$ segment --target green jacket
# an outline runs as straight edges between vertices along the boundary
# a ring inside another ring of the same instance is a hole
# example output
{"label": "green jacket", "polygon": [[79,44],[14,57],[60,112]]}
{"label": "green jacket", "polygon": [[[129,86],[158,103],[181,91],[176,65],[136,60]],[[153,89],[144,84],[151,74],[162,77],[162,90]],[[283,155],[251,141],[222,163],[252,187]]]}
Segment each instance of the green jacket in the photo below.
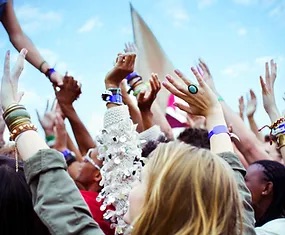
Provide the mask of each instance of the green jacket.
{"label": "green jacket", "polygon": [[67,166],[63,157],[59,152],[51,149],[40,150],[40,151],[24,163],[24,172],[32,193],[32,197],[34,208],[39,217],[47,227],[51,234],[58,235],[84,234],[85,235],[103,235],[103,233],[93,219],[89,209],[76,186],[74,182],[66,171]]}
{"label": "green jacket", "polygon": [[246,173],[246,171],[239,159],[236,155],[230,152],[227,152],[223,153],[217,154],[226,161],[231,167],[234,171],[236,180],[237,181],[239,190],[243,205],[244,209],[243,220],[243,235],[256,235],[255,228],[254,229],[255,222],[254,211],[250,204],[251,200],[251,194],[245,183],[244,177]]}

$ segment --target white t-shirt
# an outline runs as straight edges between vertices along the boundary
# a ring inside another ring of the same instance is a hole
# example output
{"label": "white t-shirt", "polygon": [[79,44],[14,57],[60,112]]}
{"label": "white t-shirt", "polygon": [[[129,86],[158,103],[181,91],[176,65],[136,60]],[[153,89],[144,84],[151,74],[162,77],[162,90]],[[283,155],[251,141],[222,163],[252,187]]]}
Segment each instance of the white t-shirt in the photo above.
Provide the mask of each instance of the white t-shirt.
{"label": "white t-shirt", "polygon": [[260,227],[256,227],[255,230],[257,235],[285,235],[285,218],[279,218],[281,219],[276,219],[268,222],[262,226]]}

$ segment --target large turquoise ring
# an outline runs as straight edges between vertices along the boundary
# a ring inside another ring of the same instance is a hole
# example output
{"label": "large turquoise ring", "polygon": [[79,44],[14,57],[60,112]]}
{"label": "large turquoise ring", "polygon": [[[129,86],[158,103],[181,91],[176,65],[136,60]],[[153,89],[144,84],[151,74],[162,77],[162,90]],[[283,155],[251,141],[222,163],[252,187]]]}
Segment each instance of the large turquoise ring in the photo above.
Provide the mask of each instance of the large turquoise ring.
{"label": "large turquoise ring", "polygon": [[188,90],[191,94],[195,94],[198,93],[198,87],[195,85],[192,84],[188,86]]}

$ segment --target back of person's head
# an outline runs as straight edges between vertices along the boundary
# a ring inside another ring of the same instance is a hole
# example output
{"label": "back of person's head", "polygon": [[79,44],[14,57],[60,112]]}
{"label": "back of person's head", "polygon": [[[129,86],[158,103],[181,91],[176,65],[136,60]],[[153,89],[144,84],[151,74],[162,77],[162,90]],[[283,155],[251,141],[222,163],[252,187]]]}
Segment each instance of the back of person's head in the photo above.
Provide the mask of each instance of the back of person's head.
{"label": "back of person's head", "polygon": [[285,166],[279,163],[279,162],[268,160],[261,160],[253,163],[252,165],[260,165],[264,176],[264,180],[269,181],[267,182],[272,182],[273,186],[273,194],[272,201],[270,205],[263,216],[262,216],[260,220],[256,222],[256,226],[261,226],[267,222],[268,222],[274,219],[281,218],[285,217]]}
{"label": "back of person's head", "polygon": [[208,134],[207,130],[199,128],[188,128],[181,132],[177,138],[179,140],[185,143],[190,144],[197,147],[201,148],[210,149],[210,142],[208,138]]}
{"label": "back of person's head", "polygon": [[34,211],[32,203],[32,197],[28,186],[26,182],[21,161],[18,167],[18,171],[16,171],[16,163],[15,159],[10,158],[6,156],[0,156],[0,177],[1,181],[0,186],[0,233],[2,235],[19,234],[23,235],[44,234],[49,234],[47,229],[39,219]]}
{"label": "back of person's head", "polygon": [[217,235],[240,234],[241,228],[237,228],[241,225],[241,202],[236,181],[232,170],[228,164],[222,159],[208,150],[197,148],[181,142],[175,141],[176,142],[162,143],[152,152],[150,159],[145,167],[145,172],[147,172],[147,189],[142,211],[135,221],[133,227],[132,235],[140,235],[153,234],[160,235],[164,234],[195,235],[206,235],[213,234]]}

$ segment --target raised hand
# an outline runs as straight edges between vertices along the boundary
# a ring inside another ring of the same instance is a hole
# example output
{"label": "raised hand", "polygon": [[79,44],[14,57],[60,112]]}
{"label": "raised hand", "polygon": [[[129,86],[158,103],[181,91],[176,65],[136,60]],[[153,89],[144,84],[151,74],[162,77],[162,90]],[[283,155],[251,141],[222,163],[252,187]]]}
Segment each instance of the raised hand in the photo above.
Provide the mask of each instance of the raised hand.
{"label": "raised hand", "polygon": [[256,112],[257,104],[257,99],[255,93],[254,94],[253,90],[250,89],[250,97],[247,101],[246,109],[246,113],[247,117],[253,117],[254,113]]}
{"label": "raised hand", "polygon": [[39,122],[41,125],[46,135],[47,136],[52,135],[54,134],[54,130],[56,115],[56,100],[54,100],[52,105],[50,109],[49,108],[49,99],[47,102],[45,111],[43,116],[40,116],[40,115],[37,109],[36,112]]}
{"label": "raised hand", "polygon": [[193,82],[189,81],[180,71],[176,70],[175,72],[181,80],[180,81],[168,75],[166,76],[167,82],[163,82],[164,87],[176,96],[184,100],[188,105],[177,103],[176,106],[188,113],[196,115],[201,115],[206,117],[216,112],[216,110],[221,110],[221,107],[219,103],[215,94],[214,93],[201,76],[196,69],[192,67],[191,69],[197,80],[199,84],[197,93],[193,94],[189,92],[189,86],[193,84]]}
{"label": "raised hand", "polygon": [[126,53],[124,54],[119,54],[116,60],[116,62],[114,66],[107,74],[105,78],[105,81],[106,87],[111,88],[111,87],[115,88],[119,87],[121,82],[126,76],[132,72],[133,72],[134,68],[135,61],[136,55],[135,53]]}
{"label": "raised hand", "polygon": [[239,116],[240,116],[243,121],[244,119],[244,113],[245,107],[244,102],[244,98],[242,95],[239,99]]}
{"label": "raised hand", "polygon": [[64,121],[62,117],[59,113],[57,113],[55,119],[55,143],[53,147],[59,151],[63,151],[67,149],[67,132],[66,130]]}
{"label": "raised hand", "polygon": [[161,85],[158,78],[157,74],[152,73],[151,77],[149,81],[150,85],[150,89],[149,91],[145,90],[141,91],[138,95],[137,98],[138,106],[141,112],[146,111],[150,111],[152,105],[160,89],[161,89]]}
{"label": "raised hand", "polygon": [[270,70],[269,68],[269,64],[267,61],[265,64],[265,82],[262,76],[260,76],[260,82],[262,90],[263,104],[265,110],[270,116],[270,113],[275,112],[276,112],[276,105],[274,93],[274,85],[277,75],[277,64],[273,61],[275,60],[271,60],[270,63]]}
{"label": "raised hand", "polygon": [[124,52],[127,53],[137,53],[138,50],[137,49],[135,44],[133,43],[128,42],[130,43],[125,43],[125,47]]}
{"label": "raised hand", "polygon": [[52,73],[50,77],[50,81],[52,82],[54,86],[61,86],[63,84],[63,80],[64,78],[60,73],[56,72]]}
{"label": "raised hand", "polygon": [[72,106],[73,102],[80,96],[81,92],[81,86],[79,82],[77,81],[71,76],[66,75],[63,80],[63,84],[60,86],[58,87],[61,89],[55,89],[55,94],[59,104],[62,108],[63,105],[68,106]]}
{"label": "raised hand", "polygon": [[22,49],[18,56],[17,60],[11,72],[10,69],[10,51],[7,52],[5,57],[4,66],[4,70],[2,79],[1,94],[1,104],[4,111],[5,111],[8,106],[12,104],[19,103],[23,95],[23,93],[22,92],[18,92],[18,86],[19,78],[23,70],[24,66],[25,57],[28,51],[26,49]]}
{"label": "raised hand", "polygon": [[200,73],[204,80],[207,85],[213,90],[215,94],[219,94],[218,93],[215,86],[211,73],[206,63],[201,59],[199,59],[198,73],[200,69],[203,72],[200,72]]}

